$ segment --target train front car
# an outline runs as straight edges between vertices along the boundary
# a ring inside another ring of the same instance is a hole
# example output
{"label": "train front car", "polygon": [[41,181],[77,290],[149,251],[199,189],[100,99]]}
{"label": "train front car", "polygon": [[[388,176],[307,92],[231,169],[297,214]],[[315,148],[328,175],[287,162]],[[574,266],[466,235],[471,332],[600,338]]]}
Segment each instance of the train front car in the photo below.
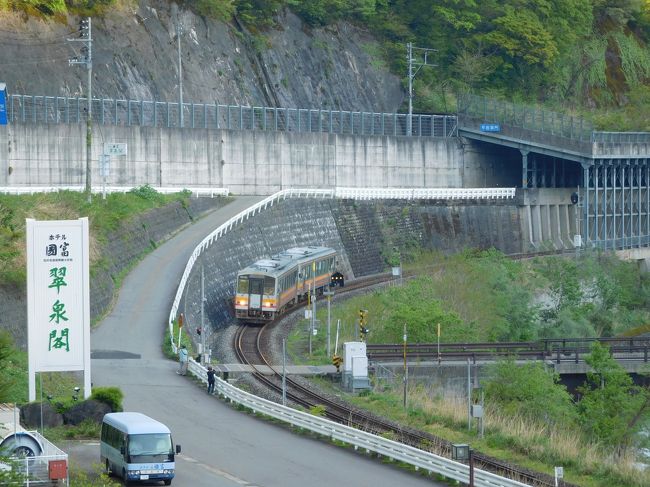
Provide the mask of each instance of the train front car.
{"label": "train front car", "polygon": [[238,272],[234,301],[235,315],[241,323],[265,323],[271,321],[286,309],[307,298],[307,294],[315,289],[318,294],[330,285],[332,273],[336,264],[336,251],[330,248],[309,246],[288,249],[268,259],[263,259]]}
{"label": "train front car", "polygon": [[276,279],[281,263],[275,258],[260,260],[238,272],[235,297],[235,316],[240,322],[259,323],[265,323],[274,319],[278,310],[278,297],[276,293]]}

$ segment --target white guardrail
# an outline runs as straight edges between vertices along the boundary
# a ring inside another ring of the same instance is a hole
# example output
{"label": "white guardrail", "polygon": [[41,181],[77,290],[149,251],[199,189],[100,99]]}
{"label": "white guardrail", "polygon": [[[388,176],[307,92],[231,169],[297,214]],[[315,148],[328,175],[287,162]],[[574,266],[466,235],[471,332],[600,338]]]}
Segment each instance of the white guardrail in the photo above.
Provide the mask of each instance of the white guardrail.
{"label": "white guardrail", "polygon": [[[390,459],[411,465],[418,469],[440,474],[463,483],[469,483],[469,466],[426,451],[347,426],[264,399],[242,390],[217,377],[215,383],[216,393],[229,400],[257,412],[289,424],[353,446],[355,450],[362,449]],[[474,468],[474,487],[527,487],[528,484],[505,478],[489,472]],[[207,370],[190,358],[188,370],[207,385]]]}
{"label": "white guardrail", "polygon": [[[47,193],[65,191],[70,191],[81,192],[85,191],[85,186],[78,186],[24,186],[0,187],[0,193],[20,195],[26,194]],[[159,187],[151,186],[156,192],[164,194],[171,194],[178,193],[182,191],[188,191],[197,196],[213,197],[216,196],[227,196],[230,191],[226,188],[203,188],[195,187],[191,188],[173,187]],[[100,195],[105,189],[106,193],[125,193],[138,188],[133,186],[106,186],[105,188],[94,186],[92,192]]]}
{"label": "white guardrail", "polygon": [[[225,398],[257,412],[342,442],[383,456],[398,461],[466,483],[469,481],[469,467],[464,464],[400,443],[272,402],[241,390],[218,378],[216,379],[216,391]],[[169,326],[172,348],[176,349],[173,339],[173,325],[184,289],[194,264],[201,254],[205,250],[219,238],[250,217],[272,206],[277,201],[293,197],[367,199],[492,199],[514,198],[515,188],[404,189],[392,188],[378,189],[348,188],[337,188],[333,190],[319,189],[286,189],[268,197],[240,213],[220,226],[198,244],[189,259],[177,290],[169,317]],[[502,477],[483,470],[474,469],[474,483],[476,487],[527,487],[524,483]],[[207,384],[207,370],[190,358],[189,371]]]}

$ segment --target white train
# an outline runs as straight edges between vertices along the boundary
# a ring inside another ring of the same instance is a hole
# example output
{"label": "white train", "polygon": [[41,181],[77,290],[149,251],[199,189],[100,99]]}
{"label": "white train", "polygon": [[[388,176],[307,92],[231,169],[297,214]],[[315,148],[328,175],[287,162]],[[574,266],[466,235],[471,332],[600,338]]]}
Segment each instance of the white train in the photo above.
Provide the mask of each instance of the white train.
{"label": "white train", "polygon": [[341,273],[336,272],[336,250],[325,247],[308,246],[289,249],[267,259],[262,259],[239,271],[237,277],[234,302],[235,316],[240,322],[255,323],[265,323],[272,320],[287,308],[298,302],[305,300],[310,292],[319,294],[332,283],[333,274],[337,275],[336,285],[343,285]]}

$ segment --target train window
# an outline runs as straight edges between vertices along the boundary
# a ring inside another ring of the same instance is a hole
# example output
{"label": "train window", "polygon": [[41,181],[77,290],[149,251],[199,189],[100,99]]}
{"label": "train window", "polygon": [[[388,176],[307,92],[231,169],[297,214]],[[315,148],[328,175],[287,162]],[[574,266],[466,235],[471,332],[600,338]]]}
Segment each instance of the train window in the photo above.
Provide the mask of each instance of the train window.
{"label": "train window", "polygon": [[237,289],[237,293],[244,294],[248,294],[249,285],[248,276],[239,276],[238,281]]}
{"label": "train window", "polygon": [[264,279],[262,278],[255,278],[249,280],[249,293],[253,295],[261,295],[263,292],[263,287]]}
{"label": "train window", "polygon": [[264,294],[267,295],[274,295],[275,293],[275,279],[271,277],[265,277],[264,280]]}

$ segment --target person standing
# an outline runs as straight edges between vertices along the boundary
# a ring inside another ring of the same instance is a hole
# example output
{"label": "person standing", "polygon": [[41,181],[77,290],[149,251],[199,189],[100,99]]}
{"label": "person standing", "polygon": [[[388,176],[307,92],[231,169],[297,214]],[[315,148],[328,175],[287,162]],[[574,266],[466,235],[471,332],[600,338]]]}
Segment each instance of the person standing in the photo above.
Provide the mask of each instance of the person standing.
{"label": "person standing", "polygon": [[207,390],[208,394],[213,394],[214,392],[215,378],[215,372],[211,366],[208,366],[207,371],[208,384],[208,388]]}
{"label": "person standing", "polygon": [[182,345],[179,351],[179,370],[176,372],[179,374],[185,376],[187,372],[188,364],[188,352],[185,345]]}

